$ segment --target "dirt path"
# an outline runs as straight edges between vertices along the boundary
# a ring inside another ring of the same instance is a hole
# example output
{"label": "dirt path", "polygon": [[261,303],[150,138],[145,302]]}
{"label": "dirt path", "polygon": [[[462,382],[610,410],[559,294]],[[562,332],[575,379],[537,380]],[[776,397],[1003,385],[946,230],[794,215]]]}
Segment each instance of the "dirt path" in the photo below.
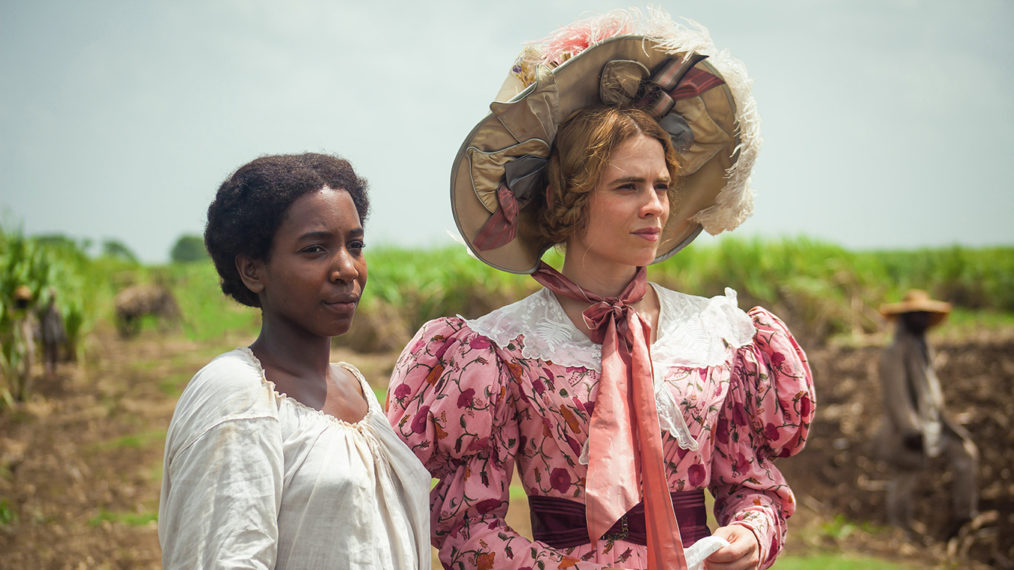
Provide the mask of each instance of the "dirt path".
{"label": "dirt path", "polygon": [[[164,338],[148,330],[136,339],[124,343],[109,331],[98,331],[84,367],[63,366],[53,378],[39,378],[33,398],[20,409],[0,414],[0,568],[160,568],[155,524],[165,432],[178,394],[191,375],[214,355],[244,341],[225,338],[218,346],[202,349],[178,337]],[[791,521],[789,553],[868,554],[930,568],[947,563],[962,568],[1008,567],[1014,554],[1014,489],[1008,451],[1014,443],[1014,341],[978,341],[940,346],[945,361],[940,377],[954,379],[945,386],[945,395],[979,441],[983,456],[983,508],[995,516],[950,544],[929,539],[924,543],[906,542],[890,531],[870,532],[862,526],[882,525],[882,471],[863,449],[877,414],[879,393],[870,380],[870,363],[876,352],[875,347],[811,350],[811,360],[818,379],[818,420],[806,452],[781,464],[800,500],[799,514]],[[374,385],[384,386],[396,354],[363,355],[336,353],[334,357],[354,362]],[[946,478],[927,479],[921,491],[928,501],[919,514],[931,538],[939,532],[938,501],[946,501]],[[511,516],[523,521],[523,508],[512,508]]]}
{"label": "dirt path", "polygon": [[923,536],[913,541],[886,527],[884,504],[887,473],[883,464],[873,458],[871,447],[882,411],[876,368],[881,349],[879,341],[862,346],[815,349],[808,351],[817,386],[817,418],[804,452],[778,463],[797,495],[800,510],[790,522],[789,552],[816,550],[861,552],[887,559],[917,563],[917,567],[982,568],[1013,568],[1014,555],[1014,475],[1010,458],[1014,440],[1014,343],[1010,334],[981,334],[976,337],[936,343],[939,375],[950,414],[970,432],[980,451],[979,487],[981,516],[949,541],[946,536],[950,503],[950,476],[942,462],[933,463],[919,482],[916,495],[921,499],[914,516]]}
{"label": "dirt path", "polygon": [[80,366],[62,365],[54,377],[40,378],[30,399],[21,409],[0,416],[0,492],[17,516],[0,530],[0,566],[12,568],[160,568],[159,551],[155,529],[164,435],[175,401],[177,386],[186,381],[179,369],[189,367],[194,348],[184,341],[144,337],[134,342],[122,342],[111,334],[100,334],[101,341],[88,349],[91,358]]}

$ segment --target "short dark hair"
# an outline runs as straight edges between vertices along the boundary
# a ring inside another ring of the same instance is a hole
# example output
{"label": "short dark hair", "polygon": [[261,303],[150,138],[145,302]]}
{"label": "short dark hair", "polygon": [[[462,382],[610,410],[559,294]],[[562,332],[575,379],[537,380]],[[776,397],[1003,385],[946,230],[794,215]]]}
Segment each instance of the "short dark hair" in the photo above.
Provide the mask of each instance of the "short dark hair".
{"label": "short dark hair", "polygon": [[337,156],[317,153],[262,156],[242,166],[223,182],[208,209],[204,241],[221,279],[222,291],[244,305],[260,307],[259,298],[243,284],[236,267],[235,258],[241,254],[253,259],[268,261],[274,237],[289,207],[301,196],[325,188],[347,191],[352,198],[361,222],[365,223],[369,209],[366,181],[357,176],[349,162]]}

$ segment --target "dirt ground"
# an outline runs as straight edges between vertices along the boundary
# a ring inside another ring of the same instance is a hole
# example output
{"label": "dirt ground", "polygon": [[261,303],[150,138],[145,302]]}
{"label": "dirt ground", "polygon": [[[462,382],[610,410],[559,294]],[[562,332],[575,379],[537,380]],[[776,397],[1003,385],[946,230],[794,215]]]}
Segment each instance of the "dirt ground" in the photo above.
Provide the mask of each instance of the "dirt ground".
{"label": "dirt ground", "polygon": [[[817,386],[817,418],[805,451],[778,463],[797,495],[799,510],[790,522],[789,552],[803,552],[813,548],[865,553],[893,560],[914,562],[916,567],[991,568],[1014,568],[1014,477],[1011,450],[1014,444],[1014,336],[1008,332],[992,332],[936,343],[938,372],[950,414],[971,433],[980,453],[979,479],[981,515],[952,538],[947,537],[950,501],[950,476],[943,462],[932,463],[919,483],[916,496],[922,498],[915,515],[921,536],[908,539],[896,530],[886,528],[885,504],[886,467],[874,458],[871,447],[882,411],[876,369],[882,338],[861,346],[813,349],[808,351]],[[855,524],[851,532],[843,520]],[[810,532],[792,533],[800,527]]]}
{"label": "dirt ground", "polygon": [[[157,512],[164,435],[178,393],[192,373],[223,348],[243,343],[244,339],[224,339],[219,347],[198,350],[193,343],[146,330],[139,338],[122,342],[110,331],[99,331],[84,363],[63,365],[55,376],[38,378],[32,399],[17,409],[0,412],[0,568],[159,568],[159,552],[154,517]],[[1013,568],[1014,553],[1014,480],[1010,450],[1014,444],[1014,333],[936,343],[945,395],[955,416],[972,433],[980,448],[981,510],[985,513],[950,541],[942,540],[947,513],[949,476],[937,470],[923,478],[918,491],[923,500],[917,516],[924,536],[910,540],[883,525],[885,469],[871,458],[868,444],[880,418],[879,392],[874,373],[879,344],[808,349],[818,388],[817,419],[806,451],[779,463],[799,498],[799,512],[790,522],[789,554],[871,555],[909,564],[914,568]],[[396,354],[374,355],[336,354],[359,365],[373,384],[383,386]]]}

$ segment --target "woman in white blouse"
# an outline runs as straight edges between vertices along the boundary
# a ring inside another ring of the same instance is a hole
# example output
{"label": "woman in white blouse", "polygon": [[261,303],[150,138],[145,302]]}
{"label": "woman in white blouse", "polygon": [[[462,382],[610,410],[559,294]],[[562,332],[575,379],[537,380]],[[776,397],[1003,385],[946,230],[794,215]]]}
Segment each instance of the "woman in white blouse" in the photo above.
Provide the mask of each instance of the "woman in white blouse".
{"label": "woman in white blouse", "polygon": [[261,309],[263,326],[254,344],[218,356],[195,375],[179,400],[167,435],[158,529],[165,568],[430,568],[427,494],[430,477],[416,458],[394,434],[374,394],[359,371],[348,363],[330,363],[330,338],[348,331],[367,279],[363,223],[369,208],[364,182],[344,159],[318,154],[261,157],[243,166],[223,183],[209,209],[205,241],[220,276],[223,291],[243,304]]}

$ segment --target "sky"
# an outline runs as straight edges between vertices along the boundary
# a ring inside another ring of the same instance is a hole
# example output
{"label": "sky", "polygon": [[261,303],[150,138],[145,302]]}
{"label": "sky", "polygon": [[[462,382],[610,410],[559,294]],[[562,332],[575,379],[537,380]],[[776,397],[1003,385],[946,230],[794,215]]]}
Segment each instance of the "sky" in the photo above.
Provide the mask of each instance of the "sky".
{"label": "sky", "polygon": [[[162,263],[181,234],[202,234],[207,207],[220,183],[239,166],[264,153],[328,152],[346,157],[369,182],[373,211],[366,225],[368,245],[437,246],[450,244],[456,232],[449,206],[449,167],[465,135],[483,117],[521,46],[579,18],[629,5],[599,0],[428,1],[258,0],[89,1],[0,0],[0,225],[29,235],[59,233],[75,239],[119,240],[146,262]],[[1014,245],[1014,185],[1005,169],[1014,159],[1014,3],[1006,0],[769,0],[765,1],[697,0],[656,3],[675,17],[689,18],[707,26],[716,45],[742,60],[752,76],[764,143],[752,175],[756,198],[755,214],[734,232],[738,236],[808,237],[855,249]]]}

